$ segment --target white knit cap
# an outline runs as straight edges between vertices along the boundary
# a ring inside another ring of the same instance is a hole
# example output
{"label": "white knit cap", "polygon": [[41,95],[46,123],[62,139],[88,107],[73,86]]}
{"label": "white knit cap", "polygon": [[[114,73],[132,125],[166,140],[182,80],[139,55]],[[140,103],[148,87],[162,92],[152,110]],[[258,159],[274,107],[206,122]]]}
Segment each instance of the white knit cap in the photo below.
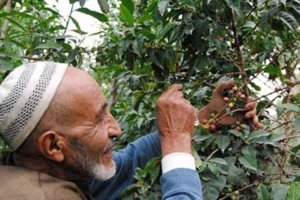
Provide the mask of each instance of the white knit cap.
{"label": "white knit cap", "polygon": [[16,150],[26,139],[33,130],[40,120],[50,104],[67,68],[66,64],[55,63],[51,62],[36,62],[22,65],[13,70],[3,81],[0,86],[0,135],[12,150]]}

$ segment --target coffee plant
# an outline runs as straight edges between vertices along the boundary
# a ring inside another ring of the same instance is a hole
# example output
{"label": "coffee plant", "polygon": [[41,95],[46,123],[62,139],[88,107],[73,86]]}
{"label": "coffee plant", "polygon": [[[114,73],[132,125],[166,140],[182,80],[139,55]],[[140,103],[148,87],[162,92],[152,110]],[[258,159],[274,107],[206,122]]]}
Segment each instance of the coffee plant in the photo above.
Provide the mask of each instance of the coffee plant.
{"label": "coffee plant", "polygon": [[[1,27],[0,52],[1,80],[15,67],[24,62],[35,60],[50,60],[67,63],[88,69],[101,84],[108,97],[112,113],[118,120],[123,133],[117,142],[117,148],[121,148],[137,138],[156,130],[155,113],[155,102],[161,92],[174,83],[183,83],[185,96],[198,110],[209,102],[214,88],[220,83],[230,79],[235,80],[235,86],[224,91],[224,112],[214,113],[207,119],[200,121],[194,132],[193,141],[193,152],[202,182],[204,199],[209,200],[219,199],[300,200],[300,139],[300,96],[299,92],[300,74],[300,4],[299,0],[120,0],[98,0],[99,7],[92,9],[85,7],[86,0],[69,0],[70,4],[80,4],[81,8],[74,10],[72,6],[69,18],[65,22],[56,10],[43,1],[18,1],[2,0],[0,18]],[[153,158],[145,167],[136,169],[134,176],[136,183],[128,187],[122,194],[122,199],[160,199],[160,158]],[[98,35],[102,43],[86,48],[81,47],[77,38],[67,36],[65,33],[70,20],[75,24],[78,35],[90,36],[71,14],[75,12],[80,12],[99,20],[100,30],[92,35]],[[245,101],[254,98],[257,102],[257,115],[266,128],[258,130],[250,122],[239,117],[244,113]],[[233,116],[237,120],[230,126],[218,126],[218,122],[227,116]],[[7,150],[4,144],[0,144],[2,151]]]}

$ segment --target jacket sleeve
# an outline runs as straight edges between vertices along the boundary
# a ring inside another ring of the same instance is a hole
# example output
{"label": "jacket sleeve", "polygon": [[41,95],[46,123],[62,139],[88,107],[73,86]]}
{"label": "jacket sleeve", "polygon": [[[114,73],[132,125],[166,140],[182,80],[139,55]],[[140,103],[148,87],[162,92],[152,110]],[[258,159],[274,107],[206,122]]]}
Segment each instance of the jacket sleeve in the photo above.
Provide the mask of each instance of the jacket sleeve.
{"label": "jacket sleeve", "polygon": [[174,169],[162,175],[160,181],[161,181],[162,193],[162,199],[165,200],[176,200],[180,199],[191,200],[203,200],[202,193],[202,189],[200,180],[198,172],[194,170],[182,168],[177,168],[179,169]]}
{"label": "jacket sleeve", "polygon": [[[136,167],[143,168],[150,159],[161,155],[160,141],[158,133],[156,132],[139,139],[129,144],[126,148],[114,153],[113,158],[117,166],[117,171],[115,176],[110,180],[102,182],[95,179],[90,183],[90,189],[95,200],[114,200],[119,199],[121,193],[124,189],[135,181],[133,177],[134,171]],[[175,200],[179,199],[196,200],[202,200],[202,190],[199,175],[195,170],[179,168],[169,171],[161,176],[161,183],[163,200]]]}
{"label": "jacket sleeve", "polygon": [[94,197],[99,200],[101,199],[112,200],[118,199],[121,193],[126,187],[134,182],[133,176],[135,168],[139,167],[143,168],[150,159],[161,155],[161,151],[160,144],[159,134],[156,132],[140,138],[131,143],[125,148],[117,152],[113,152],[113,159],[116,163],[117,167],[117,171],[115,176],[111,179],[107,181],[102,182],[98,180],[94,179],[90,184],[90,189]]}

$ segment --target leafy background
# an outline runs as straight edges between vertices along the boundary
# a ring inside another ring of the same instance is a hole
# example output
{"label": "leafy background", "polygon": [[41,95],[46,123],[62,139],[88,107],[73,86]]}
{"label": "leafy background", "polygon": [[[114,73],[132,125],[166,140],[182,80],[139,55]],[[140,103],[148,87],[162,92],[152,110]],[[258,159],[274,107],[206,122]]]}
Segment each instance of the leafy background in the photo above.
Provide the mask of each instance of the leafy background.
{"label": "leafy background", "polygon": [[[89,71],[101,84],[108,97],[113,115],[118,119],[123,133],[116,146],[119,149],[137,138],[156,130],[155,117],[155,102],[162,91],[173,83],[182,83],[185,88],[185,95],[195,107],[200,108],[207,103],[216,84],[229,78],[234,78],[240,92],[256,97],[258,101],[258,114],[260,119],[267,127],[263,130],[255,130],[246,122],[237,123],[230,127],[221,128],[212,132],[208,131],[206,125],[199,126],[195,131],[193,142],[197,168],[202,180],[204,198],[208,200],[221,199],[242,199],[279,200],[283,199],[300,200],[299,160],[300,156],[300,108],[299,81],[300,43],[300,0],[135,0],[98,0],[99,7],[92,9],[85,7],[86,0],[69,0],[70,4],[80,4],[80,8],[75,10],[73,6],[66,22],[55,8],[40,0],[0,0],[0,81],[14,68],[23,63],[41,60],[51,60],[70,64]],[[161,197],[159,182],[160,167],[158,159],[152,159],[144,169],[136,169],[135,175],[136,183],[128,187],[122,194],[122,199],[157,199]],[[97,33],[89,34],[85,31],[85,27],[71,15],[75,12],[80,12],[97,19],[102,29]],[[78,38],[67,35],[66,31],[70,20],[76,27],[74,32],[85,37],[98,36],[102,43],[83,48]],[[261,87],[255,80],[262,78],[276,87]],[[10,151],[1,140],[0,151]],[[229,114],[235,115],[232,109],[226,108]],[[211,116],[216,120],[221,116]]]}

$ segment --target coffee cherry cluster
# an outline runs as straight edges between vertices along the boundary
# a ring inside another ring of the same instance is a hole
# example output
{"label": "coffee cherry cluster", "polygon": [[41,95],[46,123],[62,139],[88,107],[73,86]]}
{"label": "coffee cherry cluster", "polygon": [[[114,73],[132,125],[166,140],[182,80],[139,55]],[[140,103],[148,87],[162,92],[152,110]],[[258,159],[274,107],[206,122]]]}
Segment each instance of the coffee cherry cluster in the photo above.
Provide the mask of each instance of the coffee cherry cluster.
{"label": "coffee cherry cluster", "polygon": [[210,116],[210,119],[204,119],[201,121],[201,125],[202,127],[207,129],[211,132],[214,132],[216,130],[216,126],[215,115],[213,112]]}
{"label": "coffee cherry cluster", "polygon": [[[239,112],[243,112],[244,109],[246,96],[241,92],[237,86],[233,86],[232,88],[228,90],[224,90],[223,95],[224,96],[223,99],[226,104],[227,108],[232,112],[238,111]],[[212,113],[209,119],[204,119],[201,121],[201,125],[205,128],[207,128],[210,132],[214,132],[216,129],[216,122],[217,120],[215,114]],[[234,129],[239,132],[242,130],[242,129],[239,122],[236,122],[236,125]]]}

